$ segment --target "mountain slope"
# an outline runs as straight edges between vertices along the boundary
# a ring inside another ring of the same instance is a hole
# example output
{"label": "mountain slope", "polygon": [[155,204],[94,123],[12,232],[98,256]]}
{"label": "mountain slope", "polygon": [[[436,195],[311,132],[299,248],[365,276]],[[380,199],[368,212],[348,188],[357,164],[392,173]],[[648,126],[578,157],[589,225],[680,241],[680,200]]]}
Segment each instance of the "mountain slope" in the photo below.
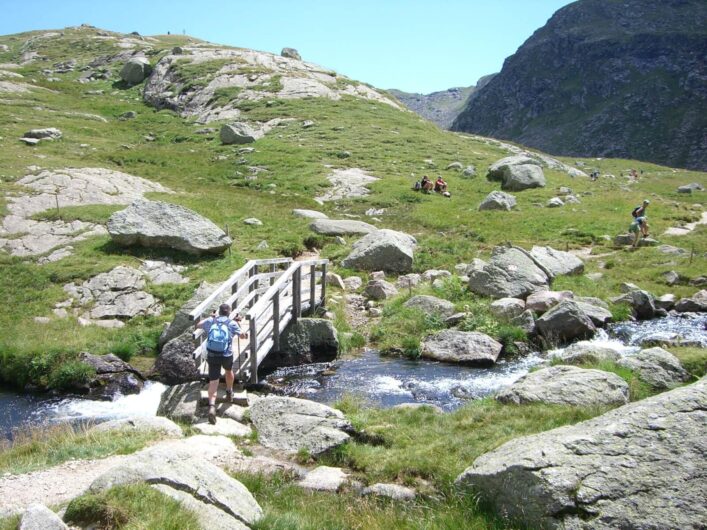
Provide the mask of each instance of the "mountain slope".
{"label": "mountain slope", "polygon": [[388,92],[394,96],[400,101],[409,109],[423,117],[435,123],[443,129],[449,129],[453,122],[465,105],[468,98],[475,90],[475,86],[457,87],[442,91],[435,92],[428,94],[410,93],[391,88]]}
{"label": "mountain slope", "polygon": [[629,157],[682,167],[707,169],[707,71],[704,66],[707,53],[707,2],[700,0],[581,0],[558,10],[544,27],[536,31],[505,63],[501,72],[482,90],[478,91],[452,125],[453,130],[471,132],[512,140],[557,154],[586,156]]}

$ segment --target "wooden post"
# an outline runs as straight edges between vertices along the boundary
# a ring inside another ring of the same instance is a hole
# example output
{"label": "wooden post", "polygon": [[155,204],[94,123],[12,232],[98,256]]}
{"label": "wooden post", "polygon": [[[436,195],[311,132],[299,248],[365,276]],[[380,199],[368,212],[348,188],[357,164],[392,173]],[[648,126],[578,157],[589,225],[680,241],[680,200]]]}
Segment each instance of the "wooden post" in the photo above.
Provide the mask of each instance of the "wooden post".
{"label": "wooden post", "polygon": [[[270,272],[275,274],[277,265],[274,263],[273,262],[270,266]],[[272,286],[274,284],[275,280],[275,276],[272,276],[270,279],[270,286]]]}
{"label": "wooden post", "polygon": [[310,312],[312,315],[317,305],[316,302],[316,264],[310,265],[310,294],[309,298],[310,308]]}
{"label": "wooden post", "polygon": [[296,321],[301,315],[301,267],[297,267],[293,273],[292,281],[293,295],[293,306],[292,310],[293,314],[293,321]]}
{"label": "wooden post", "polygon": [[[258,266],[256,263],[249,272],[249,277],[252,278],[258,274]],[[249,288],[249,293],[258,288],[259,281],[257,280],[251,284]],[[258,299],[257,293],[250,301],[248,305],[251,309]]]}
{"label": "wooden post", "polygon": [[273,296],[273,351],[277,352],[280,351],[280,292],[278,289]]}
{"label": "wooden post", "polygon": [[326,262],[322,264],[321,292],[321,300],[320,304],[322,307],[326,307],[326,286],[327,266]]}
{"label": "wooden post", "polygon": [[[231,289],[231,295],[235,294],[238,290],[239,286],[239,281],[236,281],[232,284]],[[235,308],[238,304],[238,299],[235,299],[232,304],[232,309]]]}
{"label": "wooden post", "polygon": [[258,348],[257,329],[255,316],[253,316],[250,321],[249,334],[250,332],[250,369],[251,373],[250,382],[254,384],[258,383],[258,377],[257,373],[258,367]]}

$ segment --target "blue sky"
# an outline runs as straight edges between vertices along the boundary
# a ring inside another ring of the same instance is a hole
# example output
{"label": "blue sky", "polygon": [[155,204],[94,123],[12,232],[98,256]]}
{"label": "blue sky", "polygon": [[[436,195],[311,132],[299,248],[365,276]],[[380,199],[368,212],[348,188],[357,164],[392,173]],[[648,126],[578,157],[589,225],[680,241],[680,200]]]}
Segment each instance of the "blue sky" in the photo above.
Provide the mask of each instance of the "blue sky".
{"label": "blue sky", "polygon": [[174,0],[34,0],[30,1],[0,0],[0,35],[36,29],[51,29],[87,23],[111,30],[125,32],[137,31],[144,35],[182,32],[214,42],[278,53],[285,46],[297,48],[304,59],[334,69],[343,74],[381,88],[397,88],[412,92],[426,92],[474,84],[479,77],[500,70],[504,59],[511,54],[560,7],[569,4],[570,0],[344,0],[206,0],[196,1]]}

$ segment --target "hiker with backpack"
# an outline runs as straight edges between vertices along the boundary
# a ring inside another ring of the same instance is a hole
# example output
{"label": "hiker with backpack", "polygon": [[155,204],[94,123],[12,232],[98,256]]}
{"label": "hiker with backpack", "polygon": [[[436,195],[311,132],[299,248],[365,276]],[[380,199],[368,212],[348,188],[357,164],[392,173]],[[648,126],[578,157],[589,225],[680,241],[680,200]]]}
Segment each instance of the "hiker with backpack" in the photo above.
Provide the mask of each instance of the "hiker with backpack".
{"label": "hiker with backpack", "polygon": [[643,201],[642,205],[637,207],[632,210],[633,221],[629,227],[629,232],[634,233],[634,241],[633,246],[635,249],[638,245],[642,235],[644,238],[649,236],[649,230],[646,213],[647,206],[651,203],[647,199]]}
{"label": "hiker with backpack", "polygon": [[216,397],[222,367],[225,371],[226,387],[226,402],[232,402],[234,378],[233,366],[234,358],[232,348],[233,338],[246,338],[248,333],[243,333],[236,320],[230,319],[231,307],[227,304],[220,304],[217,316],[215,310],[210,317],[204,319],[197,323],[196,327],[203,329],[207,336],[206,345],[209,383],[208,388],[208,421],[212,424],[216,424]]}

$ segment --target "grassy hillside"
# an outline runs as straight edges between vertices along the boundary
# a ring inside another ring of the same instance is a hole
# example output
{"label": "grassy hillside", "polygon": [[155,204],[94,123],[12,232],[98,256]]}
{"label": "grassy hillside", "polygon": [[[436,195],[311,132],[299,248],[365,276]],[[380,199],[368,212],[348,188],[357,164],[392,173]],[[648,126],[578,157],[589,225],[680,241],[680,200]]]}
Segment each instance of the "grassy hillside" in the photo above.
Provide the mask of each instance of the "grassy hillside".
{"label": "grassy hillside", "polygon": [[[142,103],[142,85],[129,88],[115,79],[122,62],[110,66],[114,78],[79,84],[80,70],[51,76],[60,80],[50,82],[41,70],[74,57],[80,66],[99,56],[121,51],[96,38],[94,29],[63,30],[63,35],[37,39],[40,32],[0,37],[9,50],[0,54],[0,63],[18,61],[23,45],[33,37],[33,48],[48,59],[11,70],[25,77],[11,80],[40,88],[24,93],[0,93],[0,169],[0,197],[19,191],[15,181],[28,173],[28,168],[105,167],[153,180],[180,192],[165,199],[189,207],[230,230],[235,240],[232,251],[221,257],[200,259],[173,253],[175,261],[189,266],[190,285],[148,287],[167,308],[161,317],[135,319],[120,331],[78,326],[76,319],[54,319],[47,325],[32,324],[32,316],[50,315],[53,304],[67,298],[61,287],[68,282],[79,282],[119,264],[138,265],[139,258],[164,256],[165,252],[115,247],[107,237],[95,237],[77,245],[74,255],[46,266],[0,253],[0,327],[0,382],[21,387],[31,381],[47,384],[57,368],[83,350],[99,353],[115,352],[127,358],[135,354],[154,355],[156,339],[163,326],[200,280],[220,281],[249,258],[297,254],[313,244],[336,263],[349,249],[323,237],[313,238],[306,221],[290,216],[291,208],[320,209],[333,218],[363,214],[370,208],[384,209],[379,226],[409,232],[420,240],[414,269],[446,268],[487,255],[494,245],[508,241],[527,248],[540,243],[562,249],[592,246],[592,254],[608,254],[587,262],[588,272],[601,270],[605,277],[597,283],[582,276],[557,280],[557,286],[588,295],[617,295],[620,282],[631,281],[658,294],[669,291],[681,296],[696,290],[688,286],[665,287],[660,274],[669,268],[691,277],[703,272],[707,240],[704,227],[683,238],[660,237],[661,241],[694,250],[694,259],[667,256],[652,247],[634,252],[612,249],[602,236],[626,231],[632,207],[645,197],[651,198],[651,230],[656,235],[677,222],[697,219],[704,204],[702,196],[679,195],[676,186],[706,179],[704,173],[684,171],[628,160],[583,160],[589,166],[617,177],[598,180],[572,179],[561,171],[545,170],[548,187],[517,193],[518,208],[511,212],[477,212],[478,203],[498,185],[483,178],[487,167],[507,152],[482,140],[443,131],[415,115],[378,102],[346,96],[337,101],[320,98],[236,102],[245,119],[263,121],[277,117],[294,118],[255,143],[256,152],[239,155],[237,146],[223,146],[216,136],[194,134],[201,127],[169,110],[157,110]],[[312,199],[329,184],[325,177],[331,168],[359,167],[378,177],[369,196],[318,206]],[[451,200],[411,192],[412,182],[424,174],[441,175],[450,182]],[[60,140],[29,147],[16,140],[29,128],[58,126],[65,133]],[[105,220],[113,209],[89,206],[46,214],[65,218]],[[555,209],[541,208],[560,186],[570,186],[583,203]],[[150,41],[152,62],[187,37],[161,36]],[[443,168],[454,161],[477,166],[480,176],[470,180]],[[629,185],[619,175],[633,166],[644,171],[639,183]],[[268,168],[254,180],[246,179],[248,165]],[[250,216],[263,219],[263,226],[245,226],[242,221]],[[122,121],[117,118],[126,111],[137,111],[136,119]],[[254,249],[263,239],[269,243],[269,250]],[[302,128],[303,120],[314,120],[314,127]],[[351,152],[349,158],[339,158],[341,151]]]}

